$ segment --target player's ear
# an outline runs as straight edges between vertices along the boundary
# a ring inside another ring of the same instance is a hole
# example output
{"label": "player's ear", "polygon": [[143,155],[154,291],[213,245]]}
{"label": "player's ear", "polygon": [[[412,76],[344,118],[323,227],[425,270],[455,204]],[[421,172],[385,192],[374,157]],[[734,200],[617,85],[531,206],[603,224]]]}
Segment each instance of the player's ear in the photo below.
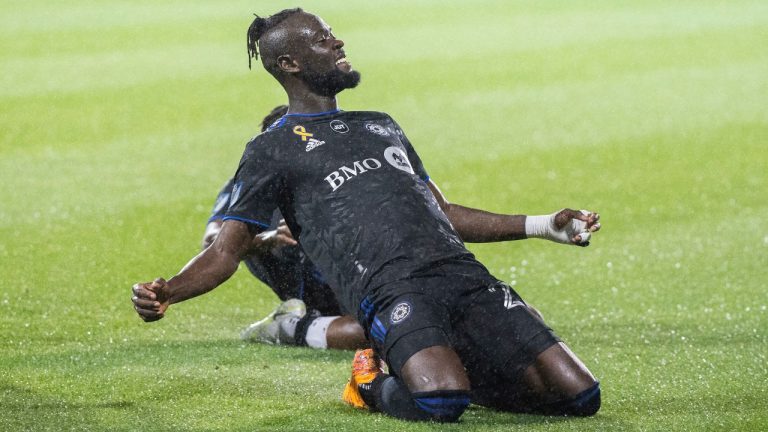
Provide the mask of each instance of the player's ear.
{"label": "player's ear", "polygon": [[294,73],[299,72],[300,68],[297,62],[288,55],[282,55],[277,58],[277,65],[280,70],[284,72],[290,73]]}

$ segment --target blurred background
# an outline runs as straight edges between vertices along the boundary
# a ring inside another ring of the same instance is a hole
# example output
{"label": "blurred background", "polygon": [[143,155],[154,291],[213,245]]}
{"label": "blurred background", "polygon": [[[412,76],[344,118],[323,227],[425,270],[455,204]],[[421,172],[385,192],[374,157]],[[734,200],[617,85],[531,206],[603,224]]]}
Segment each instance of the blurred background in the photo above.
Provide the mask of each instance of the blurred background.
{"label": "blurred background", "polygon": [[[605,407],[590,428],[630,429],[651,416],[650,429],[764,428],[766,387],[753,382],[768,373],[765,281],[768,277],[768,150],[768,3],[761,1],[568,1],[393,1],[383,2],[305,1],[300,6],[323,17],[346,44],[347,59],[363,74],[361,86],[338,96],[342,109],[387,111],[403,126],[430,174],[451,201],[496,212],[546,214],[566,206],[600,211],[605,228],[585,251],[540,241],[470,246],[496,276],[513,284],[605,383]],[[198,409],[214,402],[233,415],[221,428],[261,427],[266,416],[275,415],[274,429],[335,428],[366,419],[343,409],[335,398],[347,372],[348,355],[244,346],[237,339],[238,329],[269,312],[278,300],[244,270],[212,294],[175,307],[166,319],[148,327],[131,309],[129,288],[135,282],[171,276],[196,254],[215,195],[236,168],[243,149],[271,108],[287,101],[281,88],[257,61],[249,71],[245,34],[253,13],[268,15],[290,6],[281,2],[133,1],[6,1],[0,5],[0,372],[2,429],[125,428],[153,425],[137,418],[168,398],[165,386],[149,391],[133,383],[155,370],[145,363],[161,362],[175,381],[182,415],[160,414],[164,422],[188,429],[207,429],[218,412]],[[317,375],[309,391],[319,400],[302,419],[288,414],[302,395],[273,393],[274,374],[289,380],[291,369],[264,374],[251,365],[252,358],[282,359],[296,355]],[[218,387],[208,375],[212,355],[235,363]],[[511,421],[521,427],[568,429],[581,423],[549,424]],[[499,415],[477,427],[500,428],[516,417]],[[270,409],[254,415],[254,387]],[[241,393],[217,394],[228,385]],[[467,423],[487,416],[468,414]]]}

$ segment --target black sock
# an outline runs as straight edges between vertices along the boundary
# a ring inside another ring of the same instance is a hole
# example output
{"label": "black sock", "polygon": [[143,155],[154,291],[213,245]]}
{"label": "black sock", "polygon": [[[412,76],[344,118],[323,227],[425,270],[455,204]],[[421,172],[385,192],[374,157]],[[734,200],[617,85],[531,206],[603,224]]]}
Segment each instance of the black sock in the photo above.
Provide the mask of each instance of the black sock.
{"label": "black sock", "polygon": [[313,311],[308,311],[306,315],[300,319],[296,325],[294,336],[295,346],[307,346],[306,338],[308,329],[313,321],[320,316],[319,311],[311,310]]}
{"label": "black sock", "polygon": [[381,373],[376,376],[372,382],[365,384],[359,384],[358,387],[361,397],[368,407],[373,411],[377,411],[378,409],[376,399],[376,395],[381,391],[381,387],[384,381],[391,376]]}
{"label": "black sock", "polygon": [[560,401],[546,405],[537,411],[546,414],[553,415],[576,416],[591,416],[597,413],[601,405],[601,393],[599,383],[596,384],[572,398]]}
{"label": "black sock", "polygon": [[469,403],[468,392],[461,390],[451,390],[411,393],[400,379],[384,374],[379,374],[371,383],[359,385],[360,392],[363,399],[372,410],[377,410],[396,418],[414,421],[430,421],[450,422],[457,421]]}

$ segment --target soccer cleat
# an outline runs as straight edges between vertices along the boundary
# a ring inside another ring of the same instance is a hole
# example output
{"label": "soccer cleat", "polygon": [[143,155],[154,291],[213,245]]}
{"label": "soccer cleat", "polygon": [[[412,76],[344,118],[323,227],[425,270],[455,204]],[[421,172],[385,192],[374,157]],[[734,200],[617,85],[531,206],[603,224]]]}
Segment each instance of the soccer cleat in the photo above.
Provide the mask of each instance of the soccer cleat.
{"label": "soccer cleat", "polygon": [[273,344],[292,344],[295,327],[295,322],[291,323],[290,320],[296,321],[306,315],[306,305],[302,300],[296,299],[289,299],[280,304],[276,309],[263,319],[250,325],[242,331],[240,335],[242,340],[250,342]]}
{"label": "soccer cleat", "polygon": [[352,375],[345,387],[342,396],[342,400],[353,407],[364,409],[369,408],[364,400],[360,392],[360,386],[364,386],[371,383],[382,371],[380,361],[371,348],[367,349],[361,349],[356,351],[352,363]]}

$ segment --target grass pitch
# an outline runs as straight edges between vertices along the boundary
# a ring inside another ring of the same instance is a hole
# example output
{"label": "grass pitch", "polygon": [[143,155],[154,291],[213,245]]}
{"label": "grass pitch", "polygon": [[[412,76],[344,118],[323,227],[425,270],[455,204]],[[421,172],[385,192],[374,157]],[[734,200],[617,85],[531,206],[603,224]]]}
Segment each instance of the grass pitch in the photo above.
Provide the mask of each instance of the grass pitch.
{"label": "grass pitch", "polygon": [[341,96],[342,108],[389,111],[409,134],[431,175],[452,201],[493,211],[538,214],[569,206],[600,210],[605,228],[586,251],[538,241],[471,246],[480,259],[537,307],[603,383],[603,409],[594,419],[566,419],[505,414],[473,407],[458,425],[411,424],[346,408],[339,399],[352,354],[242,344],[237,330],[273,309],[276,298],[244,271],[211,294],[173,307],[163,321],[144,325],[131,309],[129,289],[133,282],[174,274],[197,250],[207,214],[217,189],[235,169],[244,145],[267,110],[284,101],[282,91],[261,68],[246,69],[245,31],[252,12],[270,14],[287,5],[277,3],[177,1],[27,2],[10,0],[0,7],[0,430],[484,430],[562,431],[567,430],[768,430],[768,310],[764,284],[768,277],[768,109],[768,6],[764,1],[460,2],[398,0],[377,6],[367,2],[307,1],[302,6],[323,16],[345,42],[350,61],[364,74],[362,86]]}

